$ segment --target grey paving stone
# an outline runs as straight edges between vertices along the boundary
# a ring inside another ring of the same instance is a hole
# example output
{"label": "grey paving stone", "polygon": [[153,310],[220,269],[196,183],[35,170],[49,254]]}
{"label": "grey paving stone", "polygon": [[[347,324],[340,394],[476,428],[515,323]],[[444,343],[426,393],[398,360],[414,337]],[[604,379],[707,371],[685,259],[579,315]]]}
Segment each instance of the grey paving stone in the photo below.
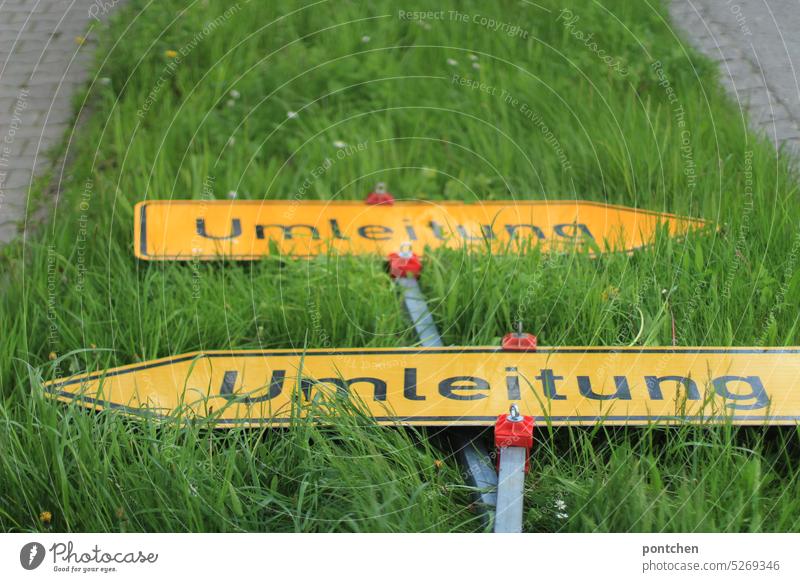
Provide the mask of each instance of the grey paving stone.
{"label": "grey paving stone", "polygon": [[2,189],[0,196],[0,222],[11,220],[15,220],[24,214],[27,198],[27,190],[18,188],[12,189]]}
{"label": "grey paving stone", "polygon": [[748,110],[749,118],[752,126],[760,128],[766,125],[770,125],[774,123],[791,121],[791,117],[787,109],[779,103],[775,103],[772,108],[762,107],[750,107]]}
{"label": "grey paving stone", "polygon": [[4,224],[0,224],[0,245],[7,244],[15,239],[19,233],[18,227],[13,223],[8,223]]}
{"label": "grey paving stone", "polygon": [[[82,47],[75,40],[75,36],[84,36],[94,21],[89,12],[96,0],[0,0],[0,246],[19,235],[18,222],[24,213],[27,193],[32,176],[39,175],[52,164],[47,151],[61,141],[70,129],[74,114],[71,100],[76,90],[88,80],[87,70],[91,65],[94,42],[90,37]],[[122,3],[106,0],[109,10],[101,9],[96,12],[100,20],[105,20],[116,5]],[[18,120],[11,119],[22,94],[25,109],[18,112]]]}
{"label": "grey paving stone", "polygon": [[0,175],[0,187],[6,192],[19,189],[26,189],[29,187],[32,177],[32,170],[27,168],[16,168],[6,173],[4,181]]}
{"label": "grey paving stone", "polygon": [[694,47],[720,64],[720,81],[733,99],[747,108],[750,125],[759,133],[766,133],[776,145],[791,144],[791,151],[797,151],[798,127],[800,120],[800,84],[794,73],[800,70],[800,3],[794,0],[741,0],[731,2],[716,0],[671,0],[670,15],[675,26]]}

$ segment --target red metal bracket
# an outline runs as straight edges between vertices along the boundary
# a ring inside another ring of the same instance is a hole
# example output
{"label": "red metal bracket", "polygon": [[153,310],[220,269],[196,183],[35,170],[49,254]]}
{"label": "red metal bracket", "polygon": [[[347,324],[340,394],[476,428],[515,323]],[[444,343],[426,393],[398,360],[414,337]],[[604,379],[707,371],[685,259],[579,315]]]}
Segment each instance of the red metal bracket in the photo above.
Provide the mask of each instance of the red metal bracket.
{"label": "red metal bracket", "polygon": [[422,263],[420,257],[413,252],[410,243],[406,242],[401,245],[399,252],[389,254],[388,259],[388,267],[390,275],[394,278],[406,278],[411,276],[418,279],[422,269]]}
{"label": "red metal bracket", "polygon": [[522,331],[522,325],[521,321],[518,325],[518,331],[506,334],[502,339],[502,349],[506,351],[536,351],[537,347],[537,338],[535,335],[528,333]]}
{"label": "red metal bracket", "polygon": [[410,256],[404,256],[403,252],[398,253],[391,253],[388,257],[388,266],[390,275],[394,278],[406,278],[410,276],[415,278],[419,278],[422,268],[422,263],[419,257],[415,253],[410,253]]}
{"label": "red metal bracket", "polygon": [[368,205],[385,205],[389,206],[393,205],[395,200],[391,193],[387,192],[384,182],[379,182],[376,186],[374,191],[372,192],[366,197],[365,202]]}
{"label": "red metal bracket", "polygon": [[499,471],[500,458],[499,449],[506,447],[516,447],[525,448],[528,454],[526,456],[525,471],[528,472],[530,467],[530,451],[533,446],[533,440],[534,418],[531,416],[526,416],[520,415],[516,405],[512,405],[510,413],[499,415],[496,422],[495,429],[495,445],[498,450],[497,461]]}

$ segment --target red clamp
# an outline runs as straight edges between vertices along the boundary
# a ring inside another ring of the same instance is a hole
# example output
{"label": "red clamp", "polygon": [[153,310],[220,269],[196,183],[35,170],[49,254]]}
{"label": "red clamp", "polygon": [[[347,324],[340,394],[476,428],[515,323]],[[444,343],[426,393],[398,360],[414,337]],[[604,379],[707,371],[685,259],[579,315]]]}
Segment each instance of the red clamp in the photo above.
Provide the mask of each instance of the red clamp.
{"label": "red clamp", "polygon": [[422,264],[421,260],[411,249],[411,245],[407,243],[401,246],[400,252],[388,254],[388,266],[390,275],[394,278],[405,278],[412,276],[415,278],[419,278],[422,268]]}
{"label": "red clamp", "polygon": [[524,416],[520,414],[516,404],[512,404],[509,414],[503,414],[498,416],[495,427],[495,445],[498,451],[497,458],[497,468],[499,472],[499,463],[500,459],[499,450],[506,447],[518,447],[525,448],[527,452],[525,467],[525,471],[528,472],[530,467],[530,454],[533,444],[534,417],[530,416]]}
{"label": "red clamp", "polygon": [[522,331],[522,323],[518,322],[518,331],[506,334],[502,339],[502,349],[506,351],[536,351],[537,347],[537,338],[535,335],[528,333]]}
{"label": "red clamp", "polygon": [[395,200],[391,193],[386,190],[385,183],[381,182],[376,184],[375,190],[366,197],[365,202],[368,205],[385,205],[389,206],[393,205]]}

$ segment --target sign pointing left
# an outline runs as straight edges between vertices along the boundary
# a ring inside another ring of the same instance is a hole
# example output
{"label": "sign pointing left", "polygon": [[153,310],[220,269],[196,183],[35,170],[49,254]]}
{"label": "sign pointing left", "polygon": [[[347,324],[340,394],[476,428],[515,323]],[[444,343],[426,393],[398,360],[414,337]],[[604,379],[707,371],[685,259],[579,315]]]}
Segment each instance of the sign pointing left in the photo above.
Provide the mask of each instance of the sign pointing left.
{"label": "sign pointing left", "polygon": [[498,415],[516,401],[522,413],[556,425],[606,424],[625,425],[692,422],[697,423],[728,421],[737,424],[796,424],[800,422],[800,348],[539,348],[534,352],[511,352],[496,348],[457,348],[358,349],[294,351],[290,350],[193,353],[49,382],[45,387],[50,396],[96,409],[115,408],[130,413],[162,416],[203,417],[220,426],[285,424],[297,415],[308,414],[311,404],[331,397],[358,401],[379,424],[444,425],[494,425]]}

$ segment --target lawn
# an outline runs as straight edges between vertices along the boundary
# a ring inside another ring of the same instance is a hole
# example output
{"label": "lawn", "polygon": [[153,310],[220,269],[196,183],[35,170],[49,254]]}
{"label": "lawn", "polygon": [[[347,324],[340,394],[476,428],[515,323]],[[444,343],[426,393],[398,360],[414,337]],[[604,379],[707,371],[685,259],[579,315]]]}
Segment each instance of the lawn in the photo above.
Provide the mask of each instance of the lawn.
{"label": "lawn", "polygon": [[[58,376],[204,349],[409,346],[416,342],[380,257],[208,264],[144,263],[132,256],[133,205],[143,199],[362,199],[379,180],[401,199],[586,199],[694,216],[715,222],[720,228],[679,241],[661,237],[653,247],[630,256],[614,254],[595,259],[580,254],[495,257],[443,250],[430,253],[422,283],[445,341],[451,345],[493,345],[520,318],[544,345],[798,345],[800,218],[797,183],[788,160],[746,129],[746,119],[720,89],[714,66],[690,50],[669,24],[665,7],[655,1],[526,1],[440,3],[431,15],[423,3],[159,1],[131,0],[88,36],[98,40],[96,74],[75,109],[91,111],[65,144],[70,160],[57,200],[41,192],[51,218],[36,232],[1,252],[0,341],[0,530],[17,531],[482,531],[468,488],[441,430],[383,429],[356,415],[341,415],[330,428],[302,422],[283,430],[213,430],[201,425],[177,427],[54,403],[42,396],[41,382]],[[525,531],[800,531],[799,430],[724,427],[540,429],[526,488]]]}

